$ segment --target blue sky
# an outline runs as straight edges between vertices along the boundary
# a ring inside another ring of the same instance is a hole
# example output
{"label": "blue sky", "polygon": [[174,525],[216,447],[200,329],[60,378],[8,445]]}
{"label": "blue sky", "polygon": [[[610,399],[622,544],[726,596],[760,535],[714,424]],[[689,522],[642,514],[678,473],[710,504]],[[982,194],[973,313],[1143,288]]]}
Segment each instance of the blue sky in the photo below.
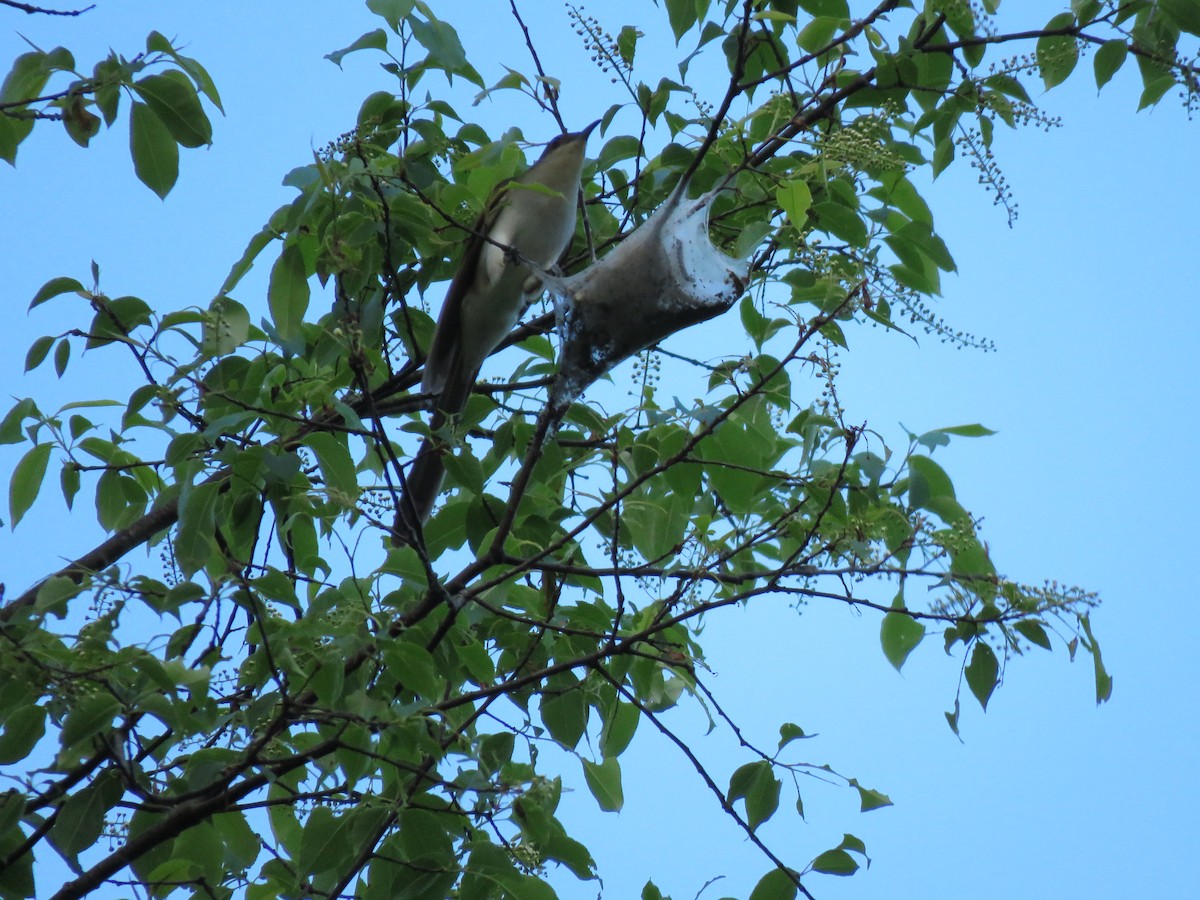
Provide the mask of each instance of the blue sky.
{"label": "blue sky", "polygon": [[[1125,72],[1098,98],[1087,71],[1039,100],[1065,124],[1052,132],[998,132],[997,155],[1021,209],[1013,229],[965,165],[953,167],[925,193],[960,271],[944,280],[943,314],[957,327],[995,340],[995,354],[955,350],[924,337],[919,345],[863,327],[850,330],[840,389],[849,421],[866,421],[898,447],[905,432],[980,421],[999,433],[938,450],[966,506],[985,517],[984,534],[1002,571],[1023,581],[1053,578],[1099,590],[1105,602],[1093,619],[1115,687],[1112,703],[1095,708],[1090,659],[1069,665],[1061,648],[1015,661],[985,715],[965,700],[961,744],[941,717],[953,702],[958,664],[928,639],[898,676],[878,650],[878,619],[836,606],[795,610],[769,602],[711,622],[703,638],[719,698],[758,743],[772,744],[783,719],[820,734],[802,752],[892,796],[896,807],[859,816],[852,792],[805,784],[809,823],[768,823],[763,836],[788,860],[801,863],[851,832],[866,840],[874,865],[851,879],[815,878],[809,886],[818,897],[1192,897],[1194,849],[1200,834],[1188,797],[1200,753],[1198,608],[1193,596],[1198,388],[1194,343],[1200,330],[1195,269],[1200,170],[1196,163],[1197,127],[1173,101],[1137,114],[1137,88]],[[379,24],[360,4],[312,1],[285,5],[112,3],[77,20],[44,20],[0,9],[0,59],[11,60],[23,47],[16,30],[45,48],[61,42],[88,66],[110,46],[131,55],[151,28],[181,38],[213,74],[226,103],[209,150],[183,152],[179,184],[164,203],[135,181],[121,125],[85,152],[45,125],[21,148],[16,169],[0,168],[0,258],[6,275],[0,321],[10,348],[0,361],[4,395],[34,396],[47,407],[86,395],[118,395],[76,360],[61,383],[48,371],[21,376],[25,349],[36,336],[68,328],[68,297],[26,314],[29,297],[51,276],[85,277],[94,257],[110,295],[135,293],[157,307],[206,306],[249,237],[292,192],[279,184],[283,174],[351,125],[362,97],[391,85],[369,56],[350,56],[342,72],[322,57]],[[766,866],[723,816],[684,761],[644,724],[624,766],[626,806],[617,816],[598,813],[585,789],[567,796],[563,808],[599,860],[608,898],[633,897],[649,875],[677,900],[693,897],[711,877],[726,875],[702,896],[744,893]],[[99,536],[85,514],[67,518],[50,489],[17,531],[0,532],[0,578],[15,592]],[[585,65],[561,4],[537,2],[545,18],[534,31],[548,69],[560,75],[582,125],[624,98]],[[532,69],[504,2],[433,5],[455,25],[485,81],[501,77],[501,63]],[[470,110],[468,89],[460,106],[497,133],[515,123],[533,140],[550,136],[554,123],[511,95]],[[679,711],[667,720],[693,737],[721,782],[742,759],[728,733],[710,734],[696,712]],[[657,32],[664,14],[647,3],[619,2],[590,9],[614,30],[629,22]],[[638,76],[653,84],[682,56],[668,44],[642,60]],[[563,897],[596,897],[598,887],[559,879]],[[237,297],[261,309],[263,271]],[[2,447],[4,481],[18,454]]]}

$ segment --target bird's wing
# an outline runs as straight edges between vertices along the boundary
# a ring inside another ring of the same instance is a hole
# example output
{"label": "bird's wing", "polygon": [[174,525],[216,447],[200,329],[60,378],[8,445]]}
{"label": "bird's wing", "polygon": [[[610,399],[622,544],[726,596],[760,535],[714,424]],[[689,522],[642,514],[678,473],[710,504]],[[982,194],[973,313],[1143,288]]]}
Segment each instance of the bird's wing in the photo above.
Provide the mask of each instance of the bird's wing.
{"label": "bird's wing", "polygon": [[498,216],[510,178],[497,185],[469,235],[459,266],[450,284],[440,312],[431,345],[427,354],[421,388],[425,393],[440,393],[446,381],[454,370],[460,367],[462,312],[464,300],[469,291],[475,286],[482,254],[487,244],[484,235],[488,234]]}

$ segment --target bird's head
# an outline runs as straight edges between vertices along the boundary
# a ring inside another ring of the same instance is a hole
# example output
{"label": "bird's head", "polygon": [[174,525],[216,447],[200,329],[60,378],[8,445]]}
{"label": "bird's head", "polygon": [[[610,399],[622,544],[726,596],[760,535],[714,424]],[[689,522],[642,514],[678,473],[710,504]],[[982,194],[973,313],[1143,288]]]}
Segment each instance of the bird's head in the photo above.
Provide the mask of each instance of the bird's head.
{"label": "bird's head", "polygon": [[550,141],[537,161],[530,169],[523,181],[527,181],[529,174],[536,172],[537,182],[548,186],[557,186],[560,181],[565,185],[576,186],[582,170],[586,149],[587,140],[591,132],[601,121],[597,120],[580,131],[560,134]]}

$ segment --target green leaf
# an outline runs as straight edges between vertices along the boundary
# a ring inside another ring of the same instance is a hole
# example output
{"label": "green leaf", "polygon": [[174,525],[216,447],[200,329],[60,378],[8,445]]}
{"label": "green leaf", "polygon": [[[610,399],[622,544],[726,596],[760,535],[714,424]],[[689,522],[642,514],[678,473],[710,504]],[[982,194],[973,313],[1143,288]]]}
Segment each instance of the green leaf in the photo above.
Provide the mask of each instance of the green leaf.
{"label": "green leaf", "polygon": [[45,733],[46,710],[42,707],[34,704],[29,704],[20,707],[6,715],[2,723],[3,730],[0,734],[0,765],[12,765],[25,759]]}
{"label": "green leaf", "polygon": [[179,505],[179,524],[174,543],[175,558],[184,574],[188,578],[207,564],[215,548],[216,508],[222,488],[218,483],[198,484],[183,492]]}
{"label": "green leaf", "polygon": [[1158,0],[1157,6],[1176,27],[1193,35],[1200,35],[1200,4],[1195,0]]}
{"label": "green leaf", "polygon": [[43,362],[56,338],[53,336],[41,336],[30,347],[26,355],[24,371],[28,372],[36,368]]}
{"label": "green leaf", "polygon": [[398,30],[400,21],[408,17],[413,8],[415,0],[367,0],[367,6],[369,10],[385,19],[393,30]]}
{"label": "green leaf", "polygon": [[484,645],[479,640],[469,640],[458,647],[458,656],[467,672],[474,681],[481,686],[490,684],[496,677],[495,664]]}
{"label": "green leaf", "polygon": [[1042,624],[1034,620],[1022,620],[1015,623],[1013,627],[1020,634],[1033,644],[1042,647],[1047,650],[1052,650],[1052,644]]}
{"label": "green leaf", "polygon": [[794,179],[780,185],[776,190],[776,200],[795,229],[802,231],[806,225],[808,212],[812,202],[812,196],[808,184],[800,179]]}
{"label": "green leaf", "polygon": [[340,68],[343,59],[346,55],[366,49],[386,50],[388,41],[387,33],[382,29],[376,29],[362,35],[348,46],[324,56]]}
{"label": "green leaf", "polygon": [[832,201],[826,201],[812,205],[812,211],[816,214],[818,227],[823,231],[854,246],[865,246],[867,242],[867,229],[859,215],[853,210],[841,203]]}
{"label": "green leaf", "polygon": [[261,850],[261,843],[256,833],[250,826],[244,814],[240,812],[230,812],[212,816],[211,822],[224,848],[224,854],[228,867],[235,873],[242,873],[256,861]]}
{"label": "green leaf", "polygon": [[136,175],[142,182],[161,198],[165,198],[177,181],[179,158],[178,147],[167,127],[147,104],[134,102],[132,109],[130,127],[130,148]]}
{"label": "green leaf", "polygon": [[1011,75],[999,73],[984,78],[984,84],[1001,92],[1028,104],[1033,102],[1023,84]]}
{"label": "green leaf", "polygon": [[70,342],[64,338],[60,341],[55,349],[54,358],[54,365],[57,376],[61,378],[67,366],[70,357],[71,349]]}
{"label": "green leaf", "polygon": [[64,575],[54,575],[44,581],[38,588],[35,604],[35,609],[40,613],[50,613],[61,618],[65,617],[67,610],[67,602],[82,591],[82,586],[72,578]]}
{"label": "green leaf", "polygon": [[766,759],[740,766],[731,777],[727,800],[731,803],[744,797],[747,816],[747,823],[752,831],[772,816],[778,807],[781,787],[781,783],[775,776],[771,765]]}
{"label": "green leaf", "polygon": [[13,103],[37,99],[52,73],[47,62],[47,55],[42,51],[35,51],[18,56],[0,88],[0,102]]}
{"label": "green leaf", "polygon": [[302,252],[297,244],[288,241],[272,269],[268,290],[268,301],[272,319],[279,334],[285,341],[297,338],[300,334],[300,327],[309,304],[310,291]]}
{"label": "green leaf", "polygon": [[626,749],[633,737],[640,720],[640,711],[636,705],[614,700],[605,717],[600,737],[600,750],[604,757],[617,757]]}
{"label": "green leaf", "polygon": [[780,728],[780,739],[778,745],[778,750],[782,748],[793,741],[813,737],[804,732],[802,728],[792,723],[784,723]]}
{"label": "green leaf", "polygon": [[15,527],[37,498],[46,472],[53,445],[47,443],[35,446],[25,454],[15,467],[10,483],[9,501],[10,526]]}
{"label": "green leaf", "polygon": [[439,698],[446,686],[438,674],[434,658],[426,649],[410,640],[406,641],[397,640],[392,642],[385,650],[385,658],[389,667],[400,682],[403,689],[410,691],[422,698],[432,701]]}
{"label": "green leaf", "polygon": [[27,308],[31,310],[46,301],[56,296],[70,292],[74,292],[83,297],[86,293],[81,283],[77,279],[66,277],[56,277],[45,283],[37,292]]}
{"label": "green leaf", "polygon": [[114,770],[108,770],[99,776],[94,783],[69,796],[60,808],[51,832],[56,846],[71,854],[78,854],[92,846],[100,836],[104,828],[106,815],[123,795],[123,787]]}
{"label": "green leaf", "polygon": [[619,761],[614,757],[607,757],[597,764],[583,758],[582,762],[585,779],[589,788],[601,809],[605,811],[619,811],[623,805],[623,794]]}
{"label": "green leaf", "polygon": [[300,843],[299,858],[302,862],[302,871],[318,875],[338,869],[354,852],[356,846],[349,826],[351,815],[338,817],[327,807],[319,806],[314,809],[305,822]]}
{"label": "green leaf", "polygon": [[692,0],[666,0],[668,19],[671,28],[677,45],[684,34],[695,25],[698,19],[696,3]]}
{"label": "green leaf", "polygon": [[1096,697],[1097,705],[1107,701],[1111,698],[1113,681],[1112,677],[1108,674],[1102,660],[1100,649],[1092,631],[1089,616],[1085,615],[1079,618],[1088,640],[1088,648],[1092,655],[1095,669]]}
{"label": "green leaf", "polygon": [[960,706],[959,702],[956,698],[953,712],[945,712],[944,715],[953,733],[959,737],[959,728]]}
{"label": "green leaf", "polygon": [[316,455],[330,500],[348,508],[353,505],[359,494],[357,478],[354,464],[344,439],[327,432],[319,432],[306,437],[304,443]]}
{"label": "green leaf", "polygon": [[224,109],[216,86],[205,67],[195,59],[180,54],[172,47],[168,47],[166,52],[174,59],[177,65],[190,76],[200,92],[220,111],[224,114]]}
{"label": "green leaf", "polygon": [[627,25],[622,27],[618,34],[616,42],[619,55],[626,66],[631,67],[634,61],[637,41],[641,33],[638,29],[631,25]]}
{"label": "green leaf", "polygon": [[116,341],[125,339],[134,329],[151,321],[152,312],[148,304],[139,298],[130,296],[125,296],[110,300],[99,298],[93,301],[94,305],[99,307],[91,323],[85,349],[94,349]]}
{"label": "green leaf", "polygon": [[798,890],[792,876],[777,868],[769,872],[759,880],[750,895],[750,900],[792,900],[796,897]]}
{"label": "green leaf", "polygon": [[996,434],[997,432],[977,423],[964,425],[945,427],[938,430],[946,434],[967,437],[984,437]]}
{"label": "green leaf", "polygon": [[461,74],[480,87],[485,86],[478,75],[470,65],[455,28],[445,21],[432,19],[428,22],[413,18],[408,22],[414,38],[429,51],[425,64],[431,67],[444,70],[448,75]]}
{"label": "green leaf", "polygon": [[399,845],[407,861],[422,867],[447,869],[454,864],[454,851],[453,844],[438,816],[426,810],[409,808],[401,811],[398,816],[399,834]]}
{"label": "green leaf", "polygon": [[811,866],[812,870],[820,873],[841,876],[851,876],[859,869],[859,864],[847,851],[840,849],[834,849],[822,853],[812,861]]}
{"label": "green leaf", "polygon": [[809,53],[814,53],[829,45],[843,23],[841,19],[828,16],[819,16],[814,18],[803,27],[795,40],[801,48]]}
{"label": "green leaf", "polygon": [[556,694],[547,693],[543,698],[541,704],[541,714],[542,720],[551,735],[559,744],[568,749],[573,749],[581,739],[586,728],[588,713],[588,708],[582,691],[578,689],[568,689]]}
{"label": "green leaf", "polygon": [[1138,111],[1139,110],[1155,105],[1168,91],[1177,86],[1178,82],[1173,74],[1168,73],[1145,81],[1145,87],[1139,99]]}
{"label": "green leaf", "polygon": [[[33,124],[32,120],[14,118],[6,115],[0,115],[0,158],[11,165],[15,165],[17,150],[19,145],[31,131]],[[0,873],[0,883],[4,877]],[[23,858],[28,860],[28,854]]]}
{"label": "green leaf", "polygon": [[515,867],[512,857],[508,851],[478,836],[470,843],[470,854],[464,873],[459,894],[460,900],[490,900],[504,890],[511,897],[521,897],[519,891],[522,887],[522,877]]}
{"label": "green leaf", "polygon": [[79,467],[69,461],[63,465],[60,471],[60,485],[65,502],[68,509],[73,509],[73,501],[81,486],[81,477]]}
{"label": "green leaf", "polygon": [[971,659],[965,670],[965,675],[969,688],[985,711],[988,701],[998,683],[999,675],[999,662],[993,649],[984,640],[976,640]]}
{"label": "green leaf", "polygon": [[[16,827],[24,814],[25,804],[25,796],[15,789],[9,788],[0,793],[0,835]],[[4,896],[1,891],[0,896]]]}
{"label": "green leaf", "polygon": [[[1070,75],[1078,61],[1079,53],[1075,37],[1070,35],[1055,35],[1039,37],[1036,47],[1036,56],[1045,87],[1049,89],[1063,82]],[[1073,13],[1065,12],[1052,17],[1043,30],[1050,31],[1070,27],[1076,23]]]}
{"label": "green leaf", "polygon": [[481,743],[478,757],[484,772],[490,775],[496,772],[504,765],[511,761],[515,745],[515,736],[510,732],[500,732],[485,737]]}
{"label": "green leaf", "polygon": [[25,419],[41,416],[33,399],[25,398],[18,401],[0,421],[0,445],[18,443],[26,439],[22,429]]}
{"label": "green leaf", "polygon": [[212,128],[192,81],[180,71],[171,70],[158,74],[149,75],[133,84],[133,89],[164,125],[175,142],[184,147],[193,148],[211,144]]}
{"label": "green leaf", "polygon": [[1117,39],[1105,42],[1096,52],[1093,63],[1097,88],[1102,88],[1122,66],[1128,56],[1128,46],[1124,40]]}
{"label": "green leaf", "polygon": [[106,692],[85,695],[68,711],[60,736],[61,746],[66,750],[85,740],[91,740],[110,728],[114,717],[118,714],[120,707],[117,698]]}
{"label": "green leaf", "polygon": [[936,512],[936,502],[939,498],[954,499],[955,495],[952,483],[943,469],[929,457],[914,455],[909,460],[910,481],[909,486],[909,499],[913,507],[929,509]]}
{"label": "green leaf", "polygon": [[[23,898],[36,896],[33,871],[34,853],[25,852],[15,859],[7,866],[0,868],[0,896],[7,898]],[[0,834],[0,858],[10,858],[25,844],[26,835],[20,828],[13,828]],[[0,126],[5,118],[0,115]]]}
{"label": "green leaf", "polygon": [[899,671],[910,654],[920,643],[925,635],[925,628],[907,613],[902,597],[897,596],[892,605],[894,611],[886,614],[881,624],[880,635],[881,646],[888,661]]}
{"label": "green leaf", "polygon": [[597,166],[603,171],[624,160],[638,157],[642,151],[642,144],[636,137],[629,135],[617,135],[607,141],[601,149],[597,157]]}
{"label": "green leaf", "polygon": [[866,846],[862,840],[851,834],[845,833],[838,849],[844,849],[866,855]]}
{"label": "green leaf", "polygon": [[209,358],[228,355],[244,343],[249,337],[251,322],[249,313],[243,305],[225,296],[218,296],[211,303],[202,323],[202,352]]}
{"label": "green leaf", "polygon": [[227,295],[241,280],[248,271],[252,268],[254,261],[264,248],[276,238],[276,233],[271,227],[265,227],[250,239],[241,257],[235,262],[220,289],[219,295]]}
{"label": "green leaf", "polygon": [[77,144],[82,147],[87,147],[91,139],[98,134],[101,126],[101,119],[87,108],[88,105],[81,96],[73,96],[67,102],[62,114],[62,122],[69,136]]}
{"label": "green leaf", "polygon": [[893,803],[887,795],[879,791],[862,787],[852,778],[851,783],[858,791],[860,795],[860,812],[865,812],[893,805]]}

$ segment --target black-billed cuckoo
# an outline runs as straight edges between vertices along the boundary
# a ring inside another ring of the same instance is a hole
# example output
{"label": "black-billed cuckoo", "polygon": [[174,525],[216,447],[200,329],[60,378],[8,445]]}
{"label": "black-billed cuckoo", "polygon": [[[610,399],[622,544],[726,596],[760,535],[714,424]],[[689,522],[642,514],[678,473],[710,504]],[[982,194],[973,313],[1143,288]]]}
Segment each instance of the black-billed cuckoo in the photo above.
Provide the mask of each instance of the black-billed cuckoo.
{"label": "black-billed cuckoo", "polygon": [[[421,391],[436,395],[431,426],[435,431],[464,409],[483,363],[515,326],[529,298],[541,290],[541,281],[526,263],[545,269],[555,264],[567,248],[575,231],[576,203],[588,137],[598,121],[580,131],[556,136],[529,170],[497,187],[469,240],[460,267],[448,289],[425,365]],[[419,526],[427,520],[443,480],[445,443],[432,436],[424,441],[406,478],[406,490],[400,498],[392,539],[397,547],[412,542]]]}

